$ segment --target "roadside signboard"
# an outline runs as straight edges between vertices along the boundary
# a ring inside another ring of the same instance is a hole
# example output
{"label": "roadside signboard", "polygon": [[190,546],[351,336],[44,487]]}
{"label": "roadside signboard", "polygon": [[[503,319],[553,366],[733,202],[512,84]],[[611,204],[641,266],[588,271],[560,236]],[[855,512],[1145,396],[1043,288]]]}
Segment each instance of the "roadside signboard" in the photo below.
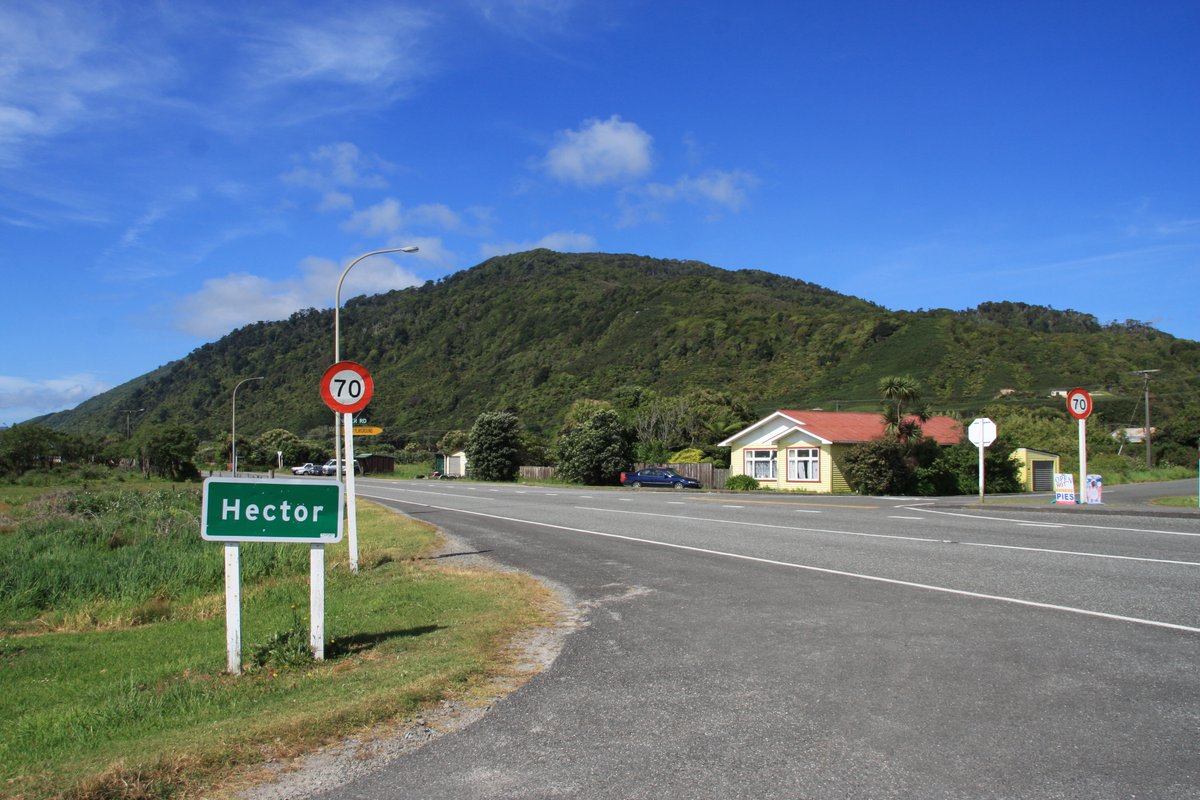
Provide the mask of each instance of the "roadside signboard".
{"label": "roadside signboard", "polygon": [[1084,420],[1088,418],[1092,412],[1094,403],[1091,396],[1085,389],[1077,388],[1070,391],[1067,396],[1067,407],[1070,414],[1077,420]]}
{"label": "roadside signboard", "polygon": [[310,550],[310,647],[316,661],[324,660],[324,545],[342,540],[343,485],[335,480],[209,478],[204,483],[202,493],[201,534],[204,540],[224,542],[225,555],[225,600],[228,673],[241,674],[241,608],[240,542],[279,542],[308,543]]}
{"label": "roadside signboard", "polygon": [[293,542],[326,544],[339,542],[342,538],[342,521],[343,485],[335,480],[209,478],[204,484],[202,498],[201,535],[204,540],[230,542]]}
{"label": "roadside signboard", "polygon": [[357,436],[377,435],[383,433],[383,428],[378,426],[359,425],[355,425],[352,429],[353,434]]}
{"label": "roadside signboard", "polygon": [[1076,498],[1073,475],[1066,473],[1055,473],[1054,477],[1055,487],[1055,504],[1068,504],[1073,505],[1077,502]]}
{"label": "roadside signboard", "polygon": [[352,414],[361,410],[368,405],[373,393],[373,380],[366,368],[356,362],[348,361],[340,361],[328,368],[321,381],[320,388],[322,398],[328,407],[336,413]]}
{"label": "roadside signboard", "polygon": [[978,448],[978,480],[979,500],[982,504],[985,500],[985,448],[991,445],[996,440],[997,432],[995,423],[989,418],[977,418],[968,426],[968,439]]}
{"label": "roadside signboard", "polygon": [[996,424],[989,418],[977,418],[969,425],[968,432],[969,441],[977,447],[988,447],[995,441],[997,434]]}

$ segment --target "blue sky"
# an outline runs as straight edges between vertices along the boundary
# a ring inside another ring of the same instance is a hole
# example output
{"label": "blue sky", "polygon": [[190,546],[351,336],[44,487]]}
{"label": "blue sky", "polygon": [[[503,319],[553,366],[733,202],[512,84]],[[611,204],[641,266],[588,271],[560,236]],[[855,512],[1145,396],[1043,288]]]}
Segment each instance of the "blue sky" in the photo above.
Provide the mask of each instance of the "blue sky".
{"label": "blue sky", "polygon": [[0,340],[0,425],[71,406],[186,354],[242,325],[310,307],[330,308],[340,268],[366,251],[415,243],[419,254],[368,258],[348,276],[342,298],[423,283],[504,253],[541,246],[566,251],[624,252],[779,272],[896,308],[967,308],[989,300],[1021,301],[1091,312],[1103,322],[1138,318],[1179,337],[1200,340],[1200,47],[1200,3],[1187,2],[660,2],[544,0],[326,3],[11,0],[0,6],[0,251],[8,334]]}

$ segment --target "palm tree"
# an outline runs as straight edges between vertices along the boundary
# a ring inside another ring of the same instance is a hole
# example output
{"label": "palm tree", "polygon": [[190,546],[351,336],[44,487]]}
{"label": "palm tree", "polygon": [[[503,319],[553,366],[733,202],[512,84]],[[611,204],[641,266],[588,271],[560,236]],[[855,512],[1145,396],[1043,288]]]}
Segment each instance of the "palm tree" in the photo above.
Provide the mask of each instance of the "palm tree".
{"label": "palm tree", "polygon": [[906,419],[904,409],[905,404],[914,404],[920,399],[920,385],[913,377],[907,376],[888,376],[881,379],[878,385],[879,390],[886,403],[883,413],[886,433],[897,435],[903,442],[921,429],[917,420],[926,421],[928,416],[924,409],[918,410],[914,415],[918,420]]}

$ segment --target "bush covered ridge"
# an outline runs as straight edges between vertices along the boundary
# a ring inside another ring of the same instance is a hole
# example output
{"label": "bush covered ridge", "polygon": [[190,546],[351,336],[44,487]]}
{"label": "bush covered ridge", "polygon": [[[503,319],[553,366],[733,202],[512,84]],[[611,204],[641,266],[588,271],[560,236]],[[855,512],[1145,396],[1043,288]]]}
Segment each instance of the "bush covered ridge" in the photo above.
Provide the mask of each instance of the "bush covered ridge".
{"label": "bush covered ridge", "polygon": [[[1154,387],[1164,419],[1190,403],[1200,371],[1200,343],[1177,339],[1136,321],[1104,325],[1089,315],[1018,303],[987,302],[972,310],[894,311],[802,281],[753,270],[725,270],[699,263],[610,254],[566,254],[540,250],[499,257],[421,287],[350,300],[342,313],[343,356],[366,365],[375,379],[375,398],[365,415],[386,430],[381,440],[397,446],[450,429],[467,429],[483,411],[508,410],[518,414],[528,432],[544,437],[557,430],[570,404],[582,398],[613,400],[620,391],[644,389],[666,396],[701,391],[727,391],[760,412],[777,408],[849,408],[875,402],[878,380],[886,375],[913,374],[939,408],[977,408],[1006,389],[1027,403],[1073,385],[1112,393],[1122,401],[1109,424],[1128,424],[1142,385],[1132,370],[1165,366]],[[146,408],[131,420],[135,429],[173,422],[191,426],[203,441],[229,428],[229,392],[240,376],[265,375],[267,380],[239,398],[239,425],[256,434],[278,427],[301,435],[330,424],[330,414],[318,397],[317,384],[330,358],[332,313],[310,309],[283,321],[251,324],[151,373],[44,421],[61,430],[100,433],[123,428],[123,409]]]}

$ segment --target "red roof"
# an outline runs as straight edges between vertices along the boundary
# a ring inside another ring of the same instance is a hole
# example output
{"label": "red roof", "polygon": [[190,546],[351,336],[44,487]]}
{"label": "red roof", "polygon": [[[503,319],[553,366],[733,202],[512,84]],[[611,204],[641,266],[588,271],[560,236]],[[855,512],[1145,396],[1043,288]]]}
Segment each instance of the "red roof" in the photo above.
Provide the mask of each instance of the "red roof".
{"label": "red roof", "polygon": [[[885,425],[880,413],[782,410],[776,412],[790,419],[801,428],[823,439],[837,443],[858,443],[882,438],[885,432]],[[951,417],[941,416],[932,416],[927,421],[919,422],[923,435],[943,445],[955,444],[962,440],[963,430],[961,423]]]}

